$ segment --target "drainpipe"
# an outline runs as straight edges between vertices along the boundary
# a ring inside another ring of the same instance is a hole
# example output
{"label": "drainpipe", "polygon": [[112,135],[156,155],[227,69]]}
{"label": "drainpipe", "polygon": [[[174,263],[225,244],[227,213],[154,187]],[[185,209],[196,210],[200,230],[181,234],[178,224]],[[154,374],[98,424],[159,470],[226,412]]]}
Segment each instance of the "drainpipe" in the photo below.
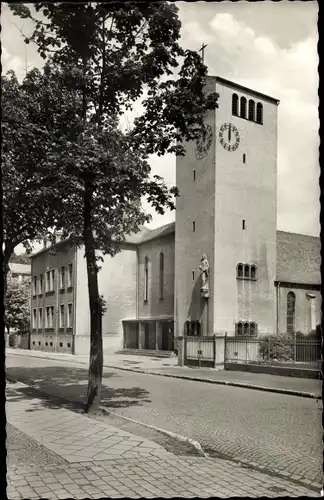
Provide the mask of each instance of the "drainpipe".
{"label": "drainpipe", "polygon": [[276,289],[276,334],[279,335],[279,315],[280,307],[279,309],[280,293],[280,282],[277,282]]}

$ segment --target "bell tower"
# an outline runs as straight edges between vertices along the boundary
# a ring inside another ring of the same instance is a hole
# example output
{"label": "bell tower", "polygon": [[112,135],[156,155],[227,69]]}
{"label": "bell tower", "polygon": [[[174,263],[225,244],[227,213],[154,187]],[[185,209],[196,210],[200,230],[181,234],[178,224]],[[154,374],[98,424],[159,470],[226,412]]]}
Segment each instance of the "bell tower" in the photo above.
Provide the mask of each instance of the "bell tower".
{"label": "bell tower", "polygon": [[[178,335],[183,335],[185,321],[201,321],[201,335],[247,334],[268,333],[275,332],[275,300],[277,196],[277,112],[278,100],[218,77],[207,77],[206,92],[215,91],[219,94],[219,107],[206,115],[208,133],[204,141],[186,143],[186,156],[177,158],[176,173],[176,182],[180,195],[177,200],[175,246],[175,312]],[[208,297],[202,295],[200,263],[204,254],[208,261]]]}

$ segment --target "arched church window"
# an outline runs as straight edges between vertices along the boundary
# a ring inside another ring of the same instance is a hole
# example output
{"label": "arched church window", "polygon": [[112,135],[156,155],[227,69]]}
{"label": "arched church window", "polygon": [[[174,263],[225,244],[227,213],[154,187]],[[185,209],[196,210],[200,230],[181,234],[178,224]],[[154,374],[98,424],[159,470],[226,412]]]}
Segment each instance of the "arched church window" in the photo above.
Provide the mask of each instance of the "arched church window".
{"label": "arched church window", "polygon": [[148,300],[148,257],[145,257],[144,264],[144,301],[147,302]]}
{"label": "arched church window", "polygon": [[254,121],[255,119],[255,104],[254,100],[250,99],[249,102],[248,112],[248,116],[249,120]]}
{"label": "arched church window", "polygon": [[160,253],[159,264],[159,280],[160,278],[159,284],[160,300],[163,300],[164,296],[164,256],[163,252]]}
{"label": "arched church window", "polygon": [[249,334],[249,324],[250,323],[246,322],[244,324],[244,336],[248,336]]}
{"label": "arched church window", "polygon": [[295,307],[296,297],[294,292],[288,292],[287,297],[287,333],[289,334],[293,334],[295,329]]}
{"label": "arched church window", "polygon": [[246,110],[247,104],[247,100],[243,95],[240,100],[240,117],[242,118],[246,118]]}
{"label": "arched church window", "polygon": [[239,278],[243,278],[243,263],[242,265],[241,263],[237,265],[237,277]]}
{"label": "arched church window", "polygon": [[236,325],[236,335],[238,336],[242,336],[243,334],[243,324],[242,322],[238,322]]}
{"label": "arched church window", "polygon": [[256,336],[257,334],[257,326],[255,322],[251,322],[250,325],[250,336]]}
{"label": "arched church window", "polygon": [[256,279],[256,267],[257,266],[253,265],[251,267],[251,279]]}
{"label": "arched church window", "polygon": [[232,115],[237,116],[238,116],[238,107],[239,99],[237,94],[233,94],[232,99]]}
{"label": "arched church window", "polygon": [[249,265],[246,264],[244,267],[244,276],[245,278],[249,278],[250,276],[250,269]]}
{"label": "arched church window", "polygon": [[256,122],[260,124],[263,124],[263,106],[261,102],[257,103],[256,112]]}

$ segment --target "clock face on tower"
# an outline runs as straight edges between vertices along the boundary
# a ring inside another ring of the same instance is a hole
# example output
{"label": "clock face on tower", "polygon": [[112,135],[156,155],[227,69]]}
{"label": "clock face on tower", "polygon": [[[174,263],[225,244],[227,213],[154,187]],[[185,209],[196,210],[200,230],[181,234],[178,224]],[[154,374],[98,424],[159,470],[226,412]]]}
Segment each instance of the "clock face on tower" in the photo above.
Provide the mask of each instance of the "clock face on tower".
{"label": "clock face on tower", "polygon": [[240,142],[240,138],[238,130],[233,124],[229,123],[225,123],[220,127],[219,136],[220,142],[223,147],[228,151],[235,151],[238,147]]}
{"label": "clock face on tower", "polygon": [[197,141],[197,143],[195,151],[196,157],[199,161],[200,160],[206,156],[211,145],[213,132],[212,133],[212,129],[210,125],[206,125],[206,133],[204,137],[202,135]]}

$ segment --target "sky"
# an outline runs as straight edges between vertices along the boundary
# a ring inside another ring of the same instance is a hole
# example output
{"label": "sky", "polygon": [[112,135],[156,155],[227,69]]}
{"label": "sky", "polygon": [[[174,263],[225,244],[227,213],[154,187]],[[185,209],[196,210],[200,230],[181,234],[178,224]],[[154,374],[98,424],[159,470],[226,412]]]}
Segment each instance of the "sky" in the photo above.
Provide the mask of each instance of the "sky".
{"label": "sky", "polygon": [[[278,111],[278,230],[318,236],[320,231],[319,218],[320,207],[319,200],[319,167],[318,68],[317,44],[318,40],[317,20],[318,12],[317,1],[304,2],[283,0],[279,2],[266,1],[262,2],[177,2],[182,27],[181,46],[198,51],[202,42],[206,43],[205,60],[209,75],[223,77],[281,100]],[[13,68],[19,77],[23,77],[27,68],[41,67],[43,62],[32,45],[25,46],[20,30],[28,34],[31,28],[29,22],[13,16],[6,5],[2,5],[2,31],[1,35],[3,72]],[[169,186],[175,185],[175,157],[167,154],[164,158],[151,157],[152,174],[162,175]],[[174,221],[175,212],[168,212],[163,216],[157,215],[152,211],[153,219],[148,227],[153,228]]]}

